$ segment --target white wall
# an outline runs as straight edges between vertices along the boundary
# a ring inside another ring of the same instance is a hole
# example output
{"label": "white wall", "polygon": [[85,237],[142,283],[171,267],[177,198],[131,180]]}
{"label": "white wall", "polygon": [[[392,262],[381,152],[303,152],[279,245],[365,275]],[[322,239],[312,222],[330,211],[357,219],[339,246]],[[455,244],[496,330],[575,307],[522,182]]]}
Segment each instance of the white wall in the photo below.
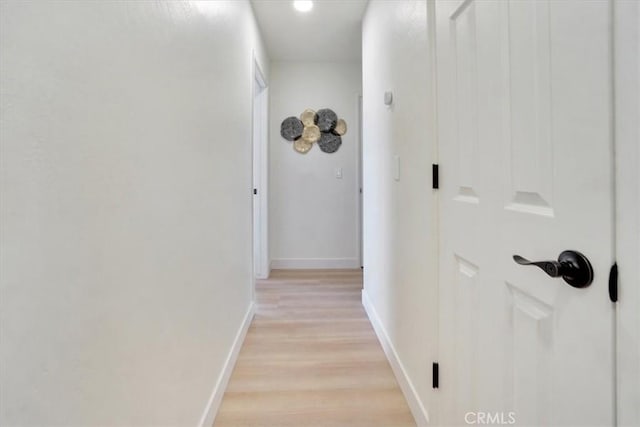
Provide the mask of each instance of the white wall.
{"label": "white wall", "polygon": [[[270,197],[269,201],[270,231],[270,250],[273,268],[359,268],[357,156],[358,148],[357,95],[361,93],[361,66],[359,62],[346,63],[336,62],[273,62],[271,66],[270,89]],[[280,123],[288,116],[298,116],[307,108],[318,110],[322,108],[331,108],[347,122],[348,130],[338,151],[331,154],[322,152],[317,145],[304,155],[294,151],[291,143],[280,136]],[[338,168],[342,168],[343,179],[337,179],[334,172]]]}
{"label": "white wall", "polygon": [[257,48],[265,70],[267,63],[249,2],[42,2],[3,1],[0,6],[1,96],[1,199],[0,425],[186,426],[198,424],[250,303],[252,274],[251,257],[251,50]]}
{"label": "white wall", "polygon": [[[418,423],[424,422],[427,411],[432,411],[435,405],[431,384],[431,365],[436,360],[437,328],[437,247],[434,206],[436,193],[431,188],[431,167],[434,157],[433,129],[429,126],[429,114],[433,99],[430,90],[427,32],[427,1],[371,1],[363,21],[364,199],[364,303],[380,337],[391,349],[392,364],[400,374],[400,381]],[[384,91],[393,91],[393,106],[387,107],[383,102]],[[400,157],[400,180],[394,180],[394,156]]]}

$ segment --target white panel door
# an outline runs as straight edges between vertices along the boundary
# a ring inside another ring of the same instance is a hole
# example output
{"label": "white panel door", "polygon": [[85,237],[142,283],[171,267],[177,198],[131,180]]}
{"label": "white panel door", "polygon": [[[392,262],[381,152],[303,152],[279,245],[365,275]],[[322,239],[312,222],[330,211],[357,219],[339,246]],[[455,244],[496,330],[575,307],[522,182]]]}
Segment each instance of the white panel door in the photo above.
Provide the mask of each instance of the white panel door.
{"label": "white panel door", "polygon": [[[441,422],[450,425],[487,422],[534,426],[577,425],[611,425],[614,421],[613,306],[608,297],[608,273],[613,261],[613,232],[610,13],[609,1],[489,0],[436,1],[438,132],[440,158],[441,242],[440,268],[441,328]],[[589,287],[578,289],[536,267],[517,265],[512,257],[517,254],[534,261],[555,260],[563,250],[576,250],[585,254],[592,264],[595,279]]]}

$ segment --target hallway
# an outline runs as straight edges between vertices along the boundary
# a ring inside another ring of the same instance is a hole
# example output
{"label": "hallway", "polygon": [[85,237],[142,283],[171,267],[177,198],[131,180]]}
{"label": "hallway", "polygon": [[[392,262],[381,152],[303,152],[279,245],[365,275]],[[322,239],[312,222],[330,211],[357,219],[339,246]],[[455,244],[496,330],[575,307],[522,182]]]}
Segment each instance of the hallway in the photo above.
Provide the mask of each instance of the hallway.
{"label": "hallway", "polygon": [[444,426],[482,425],[640,427],[640,0],[0,0],[0,426],[9,427]]}
{"label": "hallway", "polygon": [[405,426],[416,425],[361,303],[362,275],[361,270],[274,270],[269,280],[258,281],[256,288],[256,314],[248,332],[216,419],[215,426],[271,425],[275,426],[296,425]]}

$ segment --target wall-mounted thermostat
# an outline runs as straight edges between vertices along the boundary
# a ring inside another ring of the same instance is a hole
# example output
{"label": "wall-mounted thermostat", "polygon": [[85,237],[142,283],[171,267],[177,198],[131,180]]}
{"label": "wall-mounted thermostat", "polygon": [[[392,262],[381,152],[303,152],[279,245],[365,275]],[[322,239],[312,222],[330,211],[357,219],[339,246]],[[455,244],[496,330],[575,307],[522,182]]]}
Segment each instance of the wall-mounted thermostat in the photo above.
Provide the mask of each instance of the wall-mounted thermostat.
{"label": "wall-mounted thermostat", "polygon": [[391,91],[388,91],[384,93],[384,101],[385,105],[391,105],[393,100],[393,95]]}

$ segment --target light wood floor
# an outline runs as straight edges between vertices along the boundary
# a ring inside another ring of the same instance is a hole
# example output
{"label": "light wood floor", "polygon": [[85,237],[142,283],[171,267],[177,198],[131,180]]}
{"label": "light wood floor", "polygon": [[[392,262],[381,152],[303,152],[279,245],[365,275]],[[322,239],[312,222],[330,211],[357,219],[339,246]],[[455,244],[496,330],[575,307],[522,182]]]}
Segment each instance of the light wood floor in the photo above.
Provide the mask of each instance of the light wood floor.
{"label": "light wood floor", "polygon": [[414,420],[361,304],[362,275],[360,270],[319,270],[273,271],[270,279],[257,282],[257,311],[242,348],[214,425],[218,427],[263,426],[415,426]]}

